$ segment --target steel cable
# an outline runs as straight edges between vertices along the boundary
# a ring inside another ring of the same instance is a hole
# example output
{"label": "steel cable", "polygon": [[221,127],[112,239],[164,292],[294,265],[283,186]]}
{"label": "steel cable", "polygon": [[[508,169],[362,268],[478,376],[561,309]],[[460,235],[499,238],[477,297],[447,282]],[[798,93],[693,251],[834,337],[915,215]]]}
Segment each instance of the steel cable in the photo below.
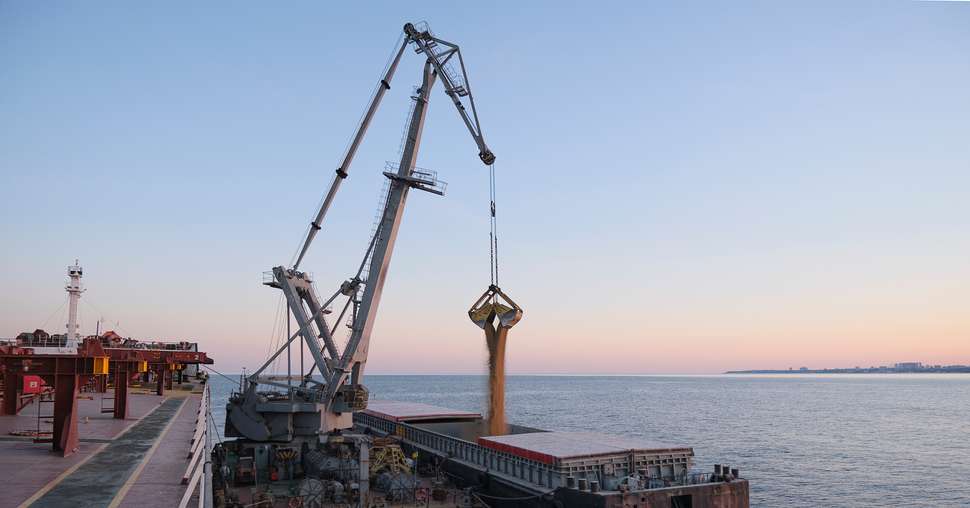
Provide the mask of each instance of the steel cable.
{"label": "steel cable", "polygon": [[55,315],[59,315],[68,302],[68,297],[65,297],[63,301],[57,309],[42,323],[41,330],[45,329],[49,321],[54,318]]}
{"label": "steel cable", "polygon": [[491,284],[499,286],[499,266],[496,209],[496,180],[494,162],[489,167],[490,217],[490,276]]}

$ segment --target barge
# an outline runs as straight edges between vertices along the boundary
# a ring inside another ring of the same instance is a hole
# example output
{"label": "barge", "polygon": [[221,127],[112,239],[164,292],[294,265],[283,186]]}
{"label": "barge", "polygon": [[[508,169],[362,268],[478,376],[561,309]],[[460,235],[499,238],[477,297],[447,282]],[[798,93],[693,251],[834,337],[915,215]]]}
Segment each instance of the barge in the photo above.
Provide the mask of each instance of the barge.
{"label": "barge", "polygon": [[593,432],[549,431],[510,424],[508,434],[495,437],[482,434],[489,427],[480,414],[453,410],[424,404],[372,401],[367,409],[354,417],[357,425],[380,436],[396,436],[411,455],[434,464],[458,482],[488,491],[482,496],[485,504],[518,504],[558,506],[618,507],[625,506],[658,507],[678,507],[683,506],[732,508],[748,507],[748,484],[735,469],[717,466],[709,472],[693,471],[693,448]]}
{"label": "barge", "polygon": [[471,507],[528,506],[611,508],[628,507],[651,508],[686,507],[709,508],[748,508],[750,488],[738,469],[716,464],[706,471],[695,469],[693,448],[589,431],[552,431],[510,424],[505,435],[488,435],[488,422],[481,414],[418,403],[374,400],[354,415],[352,429],[308,435],[301,439],[272,442],[240,438],[216,444],[212,455],[215,506],[317,507],[332,506],[458,506]]}

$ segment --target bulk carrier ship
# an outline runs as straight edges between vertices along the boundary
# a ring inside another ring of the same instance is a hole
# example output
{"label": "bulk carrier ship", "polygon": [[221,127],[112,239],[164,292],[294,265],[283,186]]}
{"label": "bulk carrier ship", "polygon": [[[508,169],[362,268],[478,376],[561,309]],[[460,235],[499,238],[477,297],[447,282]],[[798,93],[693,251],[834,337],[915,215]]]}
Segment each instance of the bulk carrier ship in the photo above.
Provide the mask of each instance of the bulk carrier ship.
{"label": "bulk carrier ship", "polygon": [[[193,343],[116,345],[100,336],[77,341],[75,324],[70,324],[64,344],[40,345],[29,340],[3,346],[4,398],[0,429],[24,429],[36,420],[36,434],[1,438],[0,472],[14,484],[0,506],[49,506],[352,507],[411,506],[690,507],[747,508],[748,484],[737,469],[722,464],[697,469],[692,448],[590,432],[548,431],[503,422],[504,344],[510,330],[524,313],[498,285],[494,155],[486,144],[459,45],[434,36],[426,24],[407,24],[378,82],[370,102],[293,263],[265,273],[264,284],[282,291],[296,328],[259,369],[242,377],[227,402],[225,422],[215,422],[206,376],[189,368],[213,361]],[[371,336],[408,194],[413,189],[443,196],[446,186],[434,172],[415,166],[432,88],[440,81],[492,174],[489,197],[492,280],[468,312],[472,321],[484,331],[490,356],[490,393],[488,415],[420,404],[373,400],[363,382]],[[322,301],[317,295],[312,276],[299,268],[349,170],[357,149],[408,47],[423,59],[422,79],[413,96],[399,163],[387,163],[384,174],[388,180],[370,242],[356,271]],[[283,379],[263,374],[285,353],[288,361],[293,347],[310,354],[311,369]],[[79,266],[67,292],[79,296]],[[151,383],[151,393],[135,392],[134,382]],[[48,388],[29,394],[35,382]],[[48,442],[54,454],[38,448]],[[94,397],[78,396],[83,387]]]}

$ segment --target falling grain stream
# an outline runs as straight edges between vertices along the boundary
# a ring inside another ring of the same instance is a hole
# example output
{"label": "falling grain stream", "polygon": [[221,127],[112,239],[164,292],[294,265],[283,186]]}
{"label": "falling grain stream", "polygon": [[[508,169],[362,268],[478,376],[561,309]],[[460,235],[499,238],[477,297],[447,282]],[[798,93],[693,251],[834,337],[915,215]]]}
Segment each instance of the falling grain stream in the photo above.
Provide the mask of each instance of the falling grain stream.
{"label": "falling grain stream", "polygon": [[505,353],[508,328],[500,327],[496,330],[486,329],[486,338],[488,351],[489,379],[489,397],[488,418],[490,435],[504,435],[507,431],[505,418],[504,399],[505,373]]}
{"label": "falling grain stream", "polygon": [[475,324],[484,330],[488,354],[489,379],[488,424],[489,435],[503,435],[507,433],[504,404],[505,366],[506,344],[509,330],[521,319],[523,311],[495,285],[491,285],[469,310],[468,315]]}

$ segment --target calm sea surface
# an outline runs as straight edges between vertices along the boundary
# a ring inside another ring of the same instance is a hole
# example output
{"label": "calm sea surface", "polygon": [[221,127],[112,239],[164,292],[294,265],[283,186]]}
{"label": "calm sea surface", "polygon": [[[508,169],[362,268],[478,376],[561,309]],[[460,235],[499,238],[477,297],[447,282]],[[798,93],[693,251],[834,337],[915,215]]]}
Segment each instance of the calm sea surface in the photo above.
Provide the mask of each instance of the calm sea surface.
{"label": "calm sea surface", "polygon": [[[970,375],[798,375],[790,376],[687,376],[653,377],[512,376],[507,379],[507,410],[510,422],[552,430],[593,430],[693,446],[697,470],[710,471],[714,463],[730,464],[751,482],[751,506],[970,506]],[[413,401],[466,410],[482,411],[485,398],[485,378],[476,376],[370,376],[365,380],[373,399]],[[224,403],[232,387],[228,381],[212,375],[213,405],[218,421],[224,420]]]}

